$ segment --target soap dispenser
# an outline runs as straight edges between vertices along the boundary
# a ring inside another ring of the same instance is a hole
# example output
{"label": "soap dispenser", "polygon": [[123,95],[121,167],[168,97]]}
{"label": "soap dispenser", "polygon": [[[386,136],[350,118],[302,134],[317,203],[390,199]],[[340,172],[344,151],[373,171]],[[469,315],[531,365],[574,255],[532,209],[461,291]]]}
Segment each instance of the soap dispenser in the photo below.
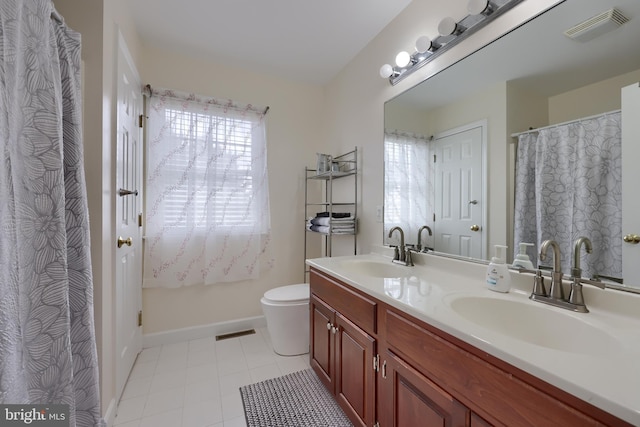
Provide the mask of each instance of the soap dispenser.
{"label": "soap dispenser", "polygon": [[502,292],[508,292],[510,289],[510,274],[505,261],[505,254],[507,247],[502,245],[495,245],[495,255],[488,266],[486,276],[486,286],[493,291]]}
{"label": "soap dispenser", "polygon": [[529,246],[533,247],[535,245],[532,243],[519,243],[519,252],[516,256],[512,264],[513,268],[522,268],[530,270],[534,270],[533,264],[528,255],[526,251]]}

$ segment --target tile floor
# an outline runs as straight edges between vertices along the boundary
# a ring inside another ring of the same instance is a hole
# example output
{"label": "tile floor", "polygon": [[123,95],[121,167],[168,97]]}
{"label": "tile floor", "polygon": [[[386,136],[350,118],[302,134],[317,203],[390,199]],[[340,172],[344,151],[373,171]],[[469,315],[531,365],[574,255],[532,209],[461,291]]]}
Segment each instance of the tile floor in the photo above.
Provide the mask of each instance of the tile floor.
{"label": "tile floor", "polygon": [[256,329],[256,334],[219,341],[213,337],[144,349],[138,357],[125,388],[116,415],[115,426],[122,427],[229,427],[246,426],[239,387],[304,369],[309,368],[308,355],[286,357],[275,354],[272,349],[267,328]]}

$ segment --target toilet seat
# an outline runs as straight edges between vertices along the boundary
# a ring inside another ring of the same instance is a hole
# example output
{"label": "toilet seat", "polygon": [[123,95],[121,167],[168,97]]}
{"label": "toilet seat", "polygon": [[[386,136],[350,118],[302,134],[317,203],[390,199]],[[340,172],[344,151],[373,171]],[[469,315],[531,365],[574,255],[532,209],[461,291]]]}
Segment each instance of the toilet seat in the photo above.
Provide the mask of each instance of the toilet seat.
{"label": "toilet seat", "polygon": [[263,302],[281,305],[284,304],[290,304],[307,303],[310,298],[309,284],[304,284],[288,285],[272,289],[266,292],[263,297]]}

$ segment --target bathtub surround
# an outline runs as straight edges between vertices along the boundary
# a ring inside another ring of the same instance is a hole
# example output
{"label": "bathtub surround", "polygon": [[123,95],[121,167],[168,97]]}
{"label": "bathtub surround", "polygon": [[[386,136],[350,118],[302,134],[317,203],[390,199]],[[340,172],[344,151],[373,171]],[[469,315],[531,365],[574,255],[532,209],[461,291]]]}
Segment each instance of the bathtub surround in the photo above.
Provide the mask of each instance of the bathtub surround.
{"label": "bathtub surround", "polygon": [[90,255],[89,222],[84,171],[81,114],[80,34],[68,28],[49,0],[8,1],[0,4],[0,51],[4,52],[0,74],[2,101],[0,105],[0,126],[3,160],[0,165],[0,227],[3,231],[0,246],[0,404],[63,404],[69,408],[68,426],[102,426],[94,319],[92,269]]}

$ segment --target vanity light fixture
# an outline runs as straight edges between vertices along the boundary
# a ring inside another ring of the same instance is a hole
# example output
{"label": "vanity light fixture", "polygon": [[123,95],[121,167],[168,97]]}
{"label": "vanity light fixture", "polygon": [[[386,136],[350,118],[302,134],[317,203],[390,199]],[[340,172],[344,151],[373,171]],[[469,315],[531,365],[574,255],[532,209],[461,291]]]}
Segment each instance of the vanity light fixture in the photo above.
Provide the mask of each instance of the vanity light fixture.
{"label": "vanity light fixture", "polygon": [[425,54],[428,52],[432,53],[438,49],[439,45],[434,44],[430,38],[426,36],[421,36],[416,40],[415,47],[416,51],[420,54]]}
{"label": "vanity light fixture", "polygon": [[398,67],[403,68],[410,64],[411,61],[411,57],[409,53],[405,51],[402,51],[397,54],[395,61]]}
{"label": "vanity light fixture", "polygon": [[481,15],[479,14],[487,15],[491,14],[495,9],[495,5],[488,0],[469,0],[467,8],[470,15]]}
{"label": "vanity light fixture", "polygon": [[467,28],[456,22],[453,18],[449,17],[444,17],[441,21],[438,26],[438,31],[441,37],[445,37],[453,35],[453,36],[457,36],[463,33]]}
{"label": "vanity light fixture", "polygon": [[492,21],[524,0],[469,0],[467,7],[469,15],[457,22],[453,18],[449,17],[442,19],[438,26],[439,36],[432,40],[426,36],[420,36],[415,42],[415,52],[411,54],[405,51],[398,53],[396,57],[396,67],[386,63],[380,68],[379,73],[382,78],[389,79],[390,83],[394,85],[432,60]]}

